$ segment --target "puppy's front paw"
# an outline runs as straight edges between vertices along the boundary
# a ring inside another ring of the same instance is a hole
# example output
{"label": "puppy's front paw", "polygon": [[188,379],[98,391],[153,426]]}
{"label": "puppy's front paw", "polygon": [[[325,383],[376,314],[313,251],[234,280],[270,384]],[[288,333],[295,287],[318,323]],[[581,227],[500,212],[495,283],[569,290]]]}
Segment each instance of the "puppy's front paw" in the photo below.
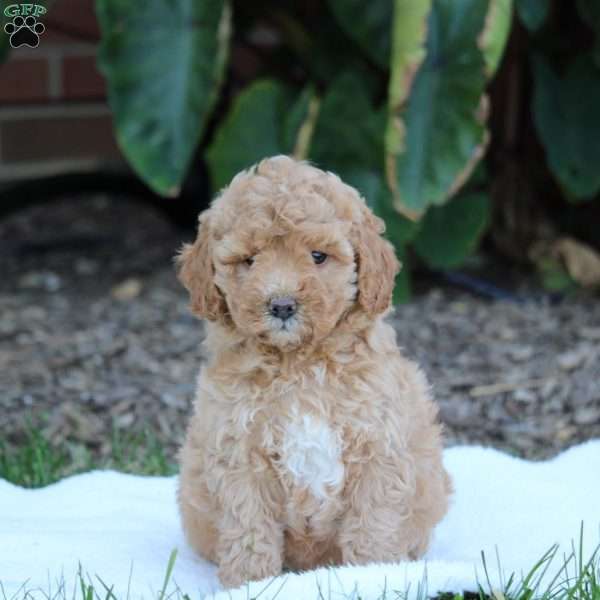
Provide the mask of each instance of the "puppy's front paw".
{"label": "puppy's front paw", "polygon": [[282,565],[280,560],[264,555],[252,554],[242,558],[240,556],[236,561],[229,563],[221,563],[218,572],[219,579],[225,588],[236,588],[249,581],[264,579],[270,577],[274,577],[280,574],[282,569]]}

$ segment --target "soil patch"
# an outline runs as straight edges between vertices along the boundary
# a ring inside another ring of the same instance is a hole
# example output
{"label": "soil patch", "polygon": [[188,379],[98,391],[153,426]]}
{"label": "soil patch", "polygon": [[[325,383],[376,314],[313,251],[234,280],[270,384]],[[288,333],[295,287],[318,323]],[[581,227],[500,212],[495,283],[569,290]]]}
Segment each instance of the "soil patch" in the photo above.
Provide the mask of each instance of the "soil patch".
{"label": "soil patch", "polygon": [[[151,430],[173,456],[180,444],[190,411],[196,377],[201,360],[202,325],[188,313],[186,293],[175,278],[172,257],[182,241],[192,236],[172,228],[160,215],[123,197],[71,198],[27,209],[0,222],[0,436],[10,444],[19,444],[28,420],[56,444],[82,443],[98,457],[107,452],[111,429]],[[426,286],[410,303],[398,307],[393,322],[406,354],[421,363],[433,386],[447,432],[447,444],[476,443],[499,447],[524,457],[544,458],[585,439],[600,436],[600,304],[597,297],[581,292],[554,303],[527,278],[521,278],[516,291],[526,302],[492,301],[449,286]]]}

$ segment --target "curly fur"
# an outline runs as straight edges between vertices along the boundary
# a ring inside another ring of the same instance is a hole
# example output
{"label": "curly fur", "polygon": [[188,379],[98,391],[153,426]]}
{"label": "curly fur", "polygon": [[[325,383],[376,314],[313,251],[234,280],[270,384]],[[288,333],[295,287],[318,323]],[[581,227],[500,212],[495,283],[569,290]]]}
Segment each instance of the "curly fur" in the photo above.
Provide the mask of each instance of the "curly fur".
{"label": "curly fur", "polygon": [[[432,529],[446,512],[451,486],[441,460],[441,431],[424,374],[398,351],[393,328],[384,321],[399,265],[391,245],[382,237],[384,222],[372,214],[357,191],[332,174],[279,155],[237,175],[201,216],[196,243],[184,246],[178,258],[180,278],[191,294],[191,310],[206,321],[208,360],[199,375],[194,412],[181,453],[179,500],[184,529],[191,545],[203,556],[219,565],[219,579],[227,586],[279,574],[283,568],[304,569],[329,564],[415,559],[425,552]],[[267,304],[272,297],[293,296],[299,305],[297,314],[285,324],[268,313]],[[325,252],[329,258],[317,266],[310,252]]]}

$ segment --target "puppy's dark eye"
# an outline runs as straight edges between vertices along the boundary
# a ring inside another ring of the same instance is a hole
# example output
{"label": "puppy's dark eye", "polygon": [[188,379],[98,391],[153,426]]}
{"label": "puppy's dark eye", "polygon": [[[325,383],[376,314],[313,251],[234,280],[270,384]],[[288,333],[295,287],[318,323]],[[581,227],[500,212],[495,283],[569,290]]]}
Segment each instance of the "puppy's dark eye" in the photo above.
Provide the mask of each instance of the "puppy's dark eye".
{"label": "puppy's dark eye", "polygon": [[327,258],[327,254],[317,251],[312,251],[311,254],[315,264],[322,264]]}
{"label": "puppy's dark eye", "polygon": [[244,261],[247,266],[251,266],[254,262],[254,257],[249,257]]}

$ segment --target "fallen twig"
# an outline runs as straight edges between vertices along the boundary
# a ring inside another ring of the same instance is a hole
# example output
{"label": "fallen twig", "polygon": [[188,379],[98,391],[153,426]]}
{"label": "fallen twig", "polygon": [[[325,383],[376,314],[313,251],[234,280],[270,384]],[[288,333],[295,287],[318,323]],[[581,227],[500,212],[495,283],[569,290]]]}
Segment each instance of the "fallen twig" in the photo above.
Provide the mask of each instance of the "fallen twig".
{"label": "fallen twig", "polygon": [[493,395],[500,393],[508,392],[524,388],[539,387],[554,378],[552,377],[546,377],[544,378],[539,378],[513,382],[502,382],[486,385],[475,386],[470,389],[469,393],[471,397],[479,397]]}

